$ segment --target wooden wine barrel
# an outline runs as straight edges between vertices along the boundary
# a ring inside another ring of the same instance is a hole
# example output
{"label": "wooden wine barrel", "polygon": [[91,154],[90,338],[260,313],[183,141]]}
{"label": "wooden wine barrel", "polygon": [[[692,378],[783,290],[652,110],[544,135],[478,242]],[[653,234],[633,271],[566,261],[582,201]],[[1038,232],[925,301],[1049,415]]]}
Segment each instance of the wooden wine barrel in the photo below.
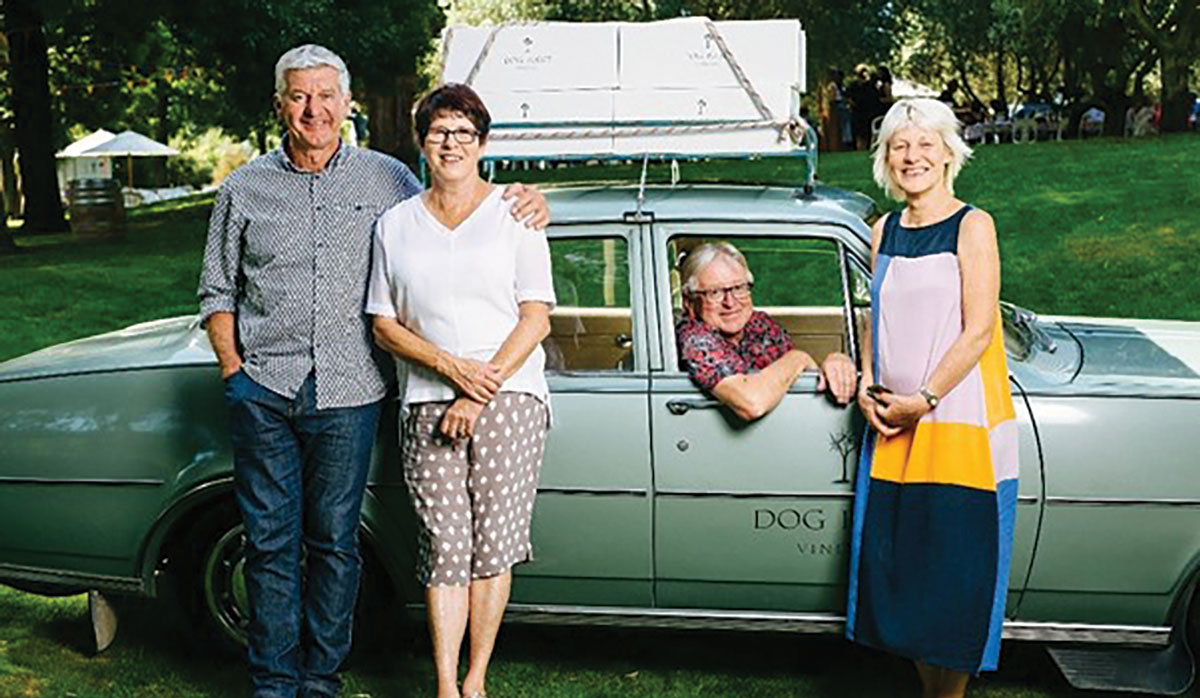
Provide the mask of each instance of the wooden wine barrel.
{"label": "wooden wine barrel", "polygon": [[120,183],[114,179],[89,179],[71,180],[68,190],[68,205],[71,229],[77,234],[98,236],[117,237],[123,235],[125,227],[125,213],[124,200]]}

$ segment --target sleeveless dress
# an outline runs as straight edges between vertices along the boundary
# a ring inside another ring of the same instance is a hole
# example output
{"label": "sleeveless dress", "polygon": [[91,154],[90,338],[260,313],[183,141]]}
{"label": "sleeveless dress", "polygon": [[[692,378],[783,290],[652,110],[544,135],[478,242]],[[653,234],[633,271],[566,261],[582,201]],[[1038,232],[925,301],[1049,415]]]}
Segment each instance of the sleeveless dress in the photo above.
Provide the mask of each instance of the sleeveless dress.
{"label": "sleeveless dress", "polygon": [[[999,314],[991,339],[978,364],[913,428],[888,439],[866,428],[856,479],[846,635],[859,643],[932,665],[972,673],[997,668],[1010,561],[1017,492],[1017,424],[1012,404]],[[917,393],[963,330],[961,278],[957,252],[959,225],[971,207],[965,206],[947,220],[911,230],[900,225],[898,212],[888,215],[871,285],[874,376],[877,381],[900,395]]]}

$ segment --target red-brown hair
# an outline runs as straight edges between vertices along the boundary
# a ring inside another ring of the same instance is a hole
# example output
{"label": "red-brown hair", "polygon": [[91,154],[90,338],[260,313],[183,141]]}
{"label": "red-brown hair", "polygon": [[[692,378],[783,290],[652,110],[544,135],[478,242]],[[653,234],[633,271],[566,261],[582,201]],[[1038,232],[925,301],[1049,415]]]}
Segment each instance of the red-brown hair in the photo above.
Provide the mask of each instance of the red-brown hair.
{"label": "red-brown hair", "polygon": [[484,143],[490,127],[491,119],[489,112],[476,92],[466,84],[448,83],[435,89],[423,97],[418,104],[414,118],[418,147],[423,146],[429,131],[431,122],[439,113],[461,114],[471,122],[477,131],[480,143]]}

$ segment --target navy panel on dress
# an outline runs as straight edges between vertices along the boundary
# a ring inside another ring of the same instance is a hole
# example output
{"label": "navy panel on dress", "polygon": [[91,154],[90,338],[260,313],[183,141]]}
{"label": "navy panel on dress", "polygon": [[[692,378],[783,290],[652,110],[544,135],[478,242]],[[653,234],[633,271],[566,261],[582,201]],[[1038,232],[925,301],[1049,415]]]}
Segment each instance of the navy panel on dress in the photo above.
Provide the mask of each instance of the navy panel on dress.
{"label": "navy panel on dress", "polygon": [[866,645],[881,648],[940,667],[976,673],[980,670],[988,637],[990,615],[997,574],[998,515],[995,492],[941,484],[896,483],[873,478],[862,533],[854,639]]}
{"label": "navy panel on dress", "polygon": [[930,225],[914,228],[908,228],[899,224],[901,212],[894,212],[888,215],[885,225],[884,234],[879,253],[901,257],[918,257],[942,253],[957,254],[958,234],[961,220],[972,207],[965,205],[953,215],[946,219]]}

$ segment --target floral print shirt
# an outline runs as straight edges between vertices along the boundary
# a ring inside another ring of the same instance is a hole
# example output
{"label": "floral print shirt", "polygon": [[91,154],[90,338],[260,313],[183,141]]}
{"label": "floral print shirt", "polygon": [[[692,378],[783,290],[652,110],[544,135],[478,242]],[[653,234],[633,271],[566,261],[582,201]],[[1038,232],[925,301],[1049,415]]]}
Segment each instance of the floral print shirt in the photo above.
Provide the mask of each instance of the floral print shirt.
{"label": "floral print shirt", "polygon": [[740,341],[735,343],[715,329],[696,319],[685,317],[677,324],[676,330],[681,366],[703,390],[710,393],[725,378],[732,375],[756,373],[796,347],[784,329],[764,312],[755,310],[744,328]]}

